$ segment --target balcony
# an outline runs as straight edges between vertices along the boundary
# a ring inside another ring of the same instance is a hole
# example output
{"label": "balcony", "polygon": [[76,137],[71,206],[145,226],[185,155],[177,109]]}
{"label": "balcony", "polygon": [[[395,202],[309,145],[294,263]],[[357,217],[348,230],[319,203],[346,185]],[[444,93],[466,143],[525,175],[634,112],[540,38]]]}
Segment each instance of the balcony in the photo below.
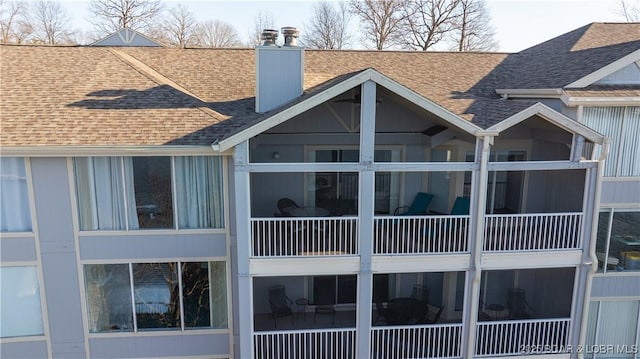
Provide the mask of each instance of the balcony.
{"label": "balcony", "polygon": [[455,323],[456,324],[446,324],[392,327],[376,327],[371,330],[371,358],[389,359],[412,358],[461,358],[461,345],[463,325]]}
{"label": "balcony", "polygon": [[395,255],[402,254],[468,253],[468,230],[469,216],[409,216],[405,217],[387,216],[376,216],[374,224],[374,254],[391,254]]}
{"label": "balcony", "polygon": [[479,322],[476,328],[476,357],[492,357],[506,355],[546,354],[563,353],[568,350],[571,318],[560,318],[558,319],[540,319],[514,320],[487,322]]}
{"label": "balcony", "polygon": [[581,245],[582,229],[582,220],[583,214],[578,212],[570,213],[538,213],[516,214],[493,214],[485,216],[484,239],[484,252],[521,251],[546,251],[579,249]]}
{"label": "balcony", "polygon": [[299,218],[280,217],[276,218],[251,218],[252,252],[253,257],[284,257],[354,255],[358,254],[357,217]]}

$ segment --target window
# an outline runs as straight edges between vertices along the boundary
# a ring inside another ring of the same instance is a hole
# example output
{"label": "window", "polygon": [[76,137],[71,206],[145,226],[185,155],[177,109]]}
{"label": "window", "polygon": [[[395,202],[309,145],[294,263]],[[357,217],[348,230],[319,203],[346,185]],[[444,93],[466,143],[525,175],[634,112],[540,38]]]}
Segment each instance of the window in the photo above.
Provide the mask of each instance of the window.
{"label": "window", "polygon": [[342,304],[355,303],[357,295],[357,275],[341,275],[339,276],[313,276],[313,294],[311,297],[313,300],[312,304],[320,304],[324,305],[331,304]]}
{"label": "window", "polygon": [[37,271],[35,266],[13,266],[9,267],[0,267],[0,306],[0,338],[41,335],[44,333],[41,306],[40,293],[37,275]]}
{"label": "window", "polygon": [[27,186],[27,179],[26,175],[25,162],[23,158],[7,157],[0,157],[0,231],[5,232],[23,232],[32,230],[30,210]]}
{"label": "window", "polygon": [[203,228],[221,228],[223,224],[222,161],[219,157],[194,156],[190,157],[103,157],[75,158],[74,163],[80,230],[121,230],[178,228],[182,229]]}
{"label": "window", "polygon": [[90,332],[94,333],[116,331],[137,331],[166,329],[227,328],[227,291],[225,262],[169,262],[165,263],[100,264],[84,266],[87,304]]}
{"label": "window", "polygon": [[614,209],[608,209],[600,213],[598,226],[597,237],[596,250],[600,268],[604,271],[617,271],[640,270],[640,211],[636,210]]}
{"label": "window", "polygon": [[[608,137],[612,138],[612,142],[610,146],[610,152],[605,161],[605,165],[604,176],[640,176],[640,144],[637,140],[640,136],[640,107],[585,107],[583,124]],[[589,153],[586,157],[590,157]]]}

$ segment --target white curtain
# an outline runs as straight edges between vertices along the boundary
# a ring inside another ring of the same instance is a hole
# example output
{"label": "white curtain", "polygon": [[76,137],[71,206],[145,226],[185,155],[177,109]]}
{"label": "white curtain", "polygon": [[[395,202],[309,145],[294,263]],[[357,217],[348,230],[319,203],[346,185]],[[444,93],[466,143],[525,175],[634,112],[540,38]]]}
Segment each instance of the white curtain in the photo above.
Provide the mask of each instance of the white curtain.
{"label": "white curtain", "polygon": [[129,229],[137,229],[138,227],[133,180],[133,167],[131,158],[111,157],[92,157],[88,158],[76,158],[74,162],[75,166],[76,187],[78,202],[80,230],[125,230],[128,216]]}
{"label": "white curtain", "polygon": [[228,324],[227,317],[227,301],[226,262],[222,261],[209,263],[210,275],[211,317],[211,326],[214,328],[227,328]]}
{"label": "white curtain", "polygon": [[179,228],[223,228],[222,164],[221,157],[199,156],[193,157],[175,157],[175,169]]}
{"label": "white curtain", "polygon": [[0,267],[0,301],[2,304],[0,307],[0,338],[23,336],[43,335],[43,324],[39,289],[36,266],[16,266],[14,267]]}
{"label": "white curtain", "polygon": [[[604,176],[616,176],[620,153],[620,142],[622,134],[622,125],[625,109],[624,107],[585,107],[583,116],[584,118],[583,123],[592,129],[612,139],[610,147],[610,152],[608,156],[605,160],[605,167]],[[596,159],[601,153],[595,153]]]}
{"label": "white curtain", "polygon": [[27,185],[25,163],[23,158],[7,157],[2,157],[0,160],[0,231],[8,231],[12,232],[25,231],[32,231]]}
{"label": "white curtain", "polygon": [[640,134],[640,107],[627,107],[626,110],[622,133],[622,145],[620,149],[621,153],[620,164],[620,176],[640,176],[640,141],[637,139]]}

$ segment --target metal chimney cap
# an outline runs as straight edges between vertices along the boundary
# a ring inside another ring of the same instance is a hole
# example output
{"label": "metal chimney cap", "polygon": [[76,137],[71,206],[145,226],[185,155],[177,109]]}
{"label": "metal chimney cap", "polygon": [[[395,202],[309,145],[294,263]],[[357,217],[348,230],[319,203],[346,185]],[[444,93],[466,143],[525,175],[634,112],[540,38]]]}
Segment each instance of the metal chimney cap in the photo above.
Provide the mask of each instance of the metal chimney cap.
{"label": "metal chimney cap", "polygon": [[263,29],[261,36],[262,43],[261,46],[276,46],[275,42],[278,36],[278,31],[273,29]]}
{"label": "metal chimney cap", "polygon": [[298,39],[300,33],[298,29],[294,27],[283,27],[282,26],[281,31],[284,37],[284,46],[289,46],[293,47],[297,46],[297,37]]}

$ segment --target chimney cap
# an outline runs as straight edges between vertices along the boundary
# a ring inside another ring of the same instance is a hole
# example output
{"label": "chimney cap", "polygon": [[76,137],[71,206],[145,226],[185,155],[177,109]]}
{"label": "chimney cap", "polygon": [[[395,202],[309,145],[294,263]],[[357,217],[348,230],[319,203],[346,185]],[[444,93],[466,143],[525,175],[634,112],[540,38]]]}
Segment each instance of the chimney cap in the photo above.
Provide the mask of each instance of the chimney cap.
{"label": "chimney cap", "polygon": [[275,42],[278,36],[278,31],[273,29],[263,29],[261,35],[260,39],[261,37],[262,42],[261,46],[276,46]]}
{"label": "chimney cap", "polygon": [[289,46],[293,47],[297,46],[297,39],[299,36],[300,32],[297,28],[293,27],[283,27],[282,26],[281,31],[284,37],[284,46]]}

